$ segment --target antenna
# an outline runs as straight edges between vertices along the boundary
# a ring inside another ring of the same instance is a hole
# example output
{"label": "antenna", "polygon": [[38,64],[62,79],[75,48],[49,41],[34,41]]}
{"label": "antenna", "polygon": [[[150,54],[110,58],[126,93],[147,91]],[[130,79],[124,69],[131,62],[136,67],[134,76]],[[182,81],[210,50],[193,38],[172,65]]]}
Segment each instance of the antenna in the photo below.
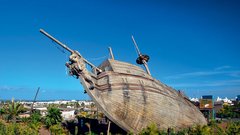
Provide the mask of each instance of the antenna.
{"label": "antenna", "polygon": [[147,64],[148,60],[150,59],[148,55],[142,55],[134,38],[132,34],[131,38],[132,36],[132,40],[134,44],[138,54],[138,58],[136,60],[137,64],[141,64],[139,65],[143,64],[145,68],[147,73],[151,76],[151,74]]}

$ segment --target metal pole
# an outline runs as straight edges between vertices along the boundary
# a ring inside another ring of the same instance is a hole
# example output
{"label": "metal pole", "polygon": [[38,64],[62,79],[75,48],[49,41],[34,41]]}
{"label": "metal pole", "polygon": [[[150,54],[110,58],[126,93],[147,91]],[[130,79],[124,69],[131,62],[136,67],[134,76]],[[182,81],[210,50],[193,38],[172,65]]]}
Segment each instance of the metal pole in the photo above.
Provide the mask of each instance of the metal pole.
{"label": "metal pole", "polygon": [[111,59],[113,59],[114,61],[114,57],[111,47],[108,47],[111,57]]}

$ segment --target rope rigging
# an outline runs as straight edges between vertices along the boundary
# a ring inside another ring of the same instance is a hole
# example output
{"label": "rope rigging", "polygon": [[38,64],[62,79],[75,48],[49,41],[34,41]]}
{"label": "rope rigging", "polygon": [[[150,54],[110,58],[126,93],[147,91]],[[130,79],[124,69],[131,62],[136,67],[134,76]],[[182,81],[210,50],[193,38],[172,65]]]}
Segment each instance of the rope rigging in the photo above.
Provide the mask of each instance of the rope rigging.
{"label": "rope rigging", "polygon": [[88,60],[95,61],[107,58],[109,57],[106,55],[105,56],[92,58],[87,58]]}
{"label": "rope rigging", "polygon": [[[106,55],[105,56],[92,58],[87,58],[88,60],[95,61],[103,59],[110,57]],[[67,57],[67,55],[66,51],[63,51],[65,50],[61,48],[53,41],[52,41],[54,45],[54,47],[55,47],[61,52],[65,54],[66,54]]]}
{"label": "rope rigging", "polygon": [[52,41],[55,47],[61,52],[65,54],[68,54],[63,50],[65,49],[60,48],[54,41]]}

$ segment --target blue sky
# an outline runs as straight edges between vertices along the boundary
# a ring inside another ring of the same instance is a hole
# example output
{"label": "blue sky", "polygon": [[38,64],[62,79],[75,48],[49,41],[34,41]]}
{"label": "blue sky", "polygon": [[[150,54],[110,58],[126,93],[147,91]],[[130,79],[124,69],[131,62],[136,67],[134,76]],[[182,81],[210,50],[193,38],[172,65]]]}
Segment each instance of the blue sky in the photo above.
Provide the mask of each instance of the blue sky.
{"label": "blue sky", "polygon": [[189,97],[199,97],[205,94],[212,94],[216,96],[233,98],[240,93],[240,21],[240,2],[232,0],[203,0],[181,1],[177,0],[163,1],[154,0],[144,1],[107,1],[55,0],[57,1],[41,0],[23,1],[0,0],[0,99],[32,99],[38,87],[41,87],[38,99],[90,99],[87,95],[83,94],[83,90],[78,80],[66,75],[66,69],[64,65],[68,56],[57,49],[55,44],[40,33],[38,29],[42,28],[73,49],[77,50],[87,59],[96,65],[100,63],[109,56],[107,48],[111,45],[116,59],[135,64],[135,60],[137,56],[131,40],[132,33],[139,46],[141,52],[150,56],[149,67],[153,76],[162,82],[174,88],[183,90]]}

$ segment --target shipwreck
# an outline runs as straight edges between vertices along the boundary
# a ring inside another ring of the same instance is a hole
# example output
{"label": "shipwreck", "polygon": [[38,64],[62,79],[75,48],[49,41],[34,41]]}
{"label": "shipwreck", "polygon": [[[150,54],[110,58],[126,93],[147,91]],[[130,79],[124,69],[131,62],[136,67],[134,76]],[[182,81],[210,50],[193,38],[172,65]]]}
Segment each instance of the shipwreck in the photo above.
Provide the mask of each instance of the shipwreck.
{"label": "shipwreck", "polygon": [[[137,133],[150,124],[155,123],[159,129],[165,130],[169,128],[179,129],[188,127],[194,125],[203,125],[207,124],[206,120],[198,108],[194,106],[184,94],[164,84],[152,77],[148,68],[147,63],[150,57],[141,54],[133,37],[132,38],[138,52],[139,57],[137,59],[137,63],[144,66],[145,70],[139,66],[120,61],[114,59],[111,49],[109,49],[112,57],[104,61],[97,67],[88,61],[78,52],[71,49],[66,45],[62,43],[40,28],[40,32],[42,33],[55,42],[70,53],[69,61],[65,64],[68,68],[70,74],[80,80],[81,84],[100,110],[113,122],[126,131]],[[86,69],[86,64],[91,66],[91,70]]]}

